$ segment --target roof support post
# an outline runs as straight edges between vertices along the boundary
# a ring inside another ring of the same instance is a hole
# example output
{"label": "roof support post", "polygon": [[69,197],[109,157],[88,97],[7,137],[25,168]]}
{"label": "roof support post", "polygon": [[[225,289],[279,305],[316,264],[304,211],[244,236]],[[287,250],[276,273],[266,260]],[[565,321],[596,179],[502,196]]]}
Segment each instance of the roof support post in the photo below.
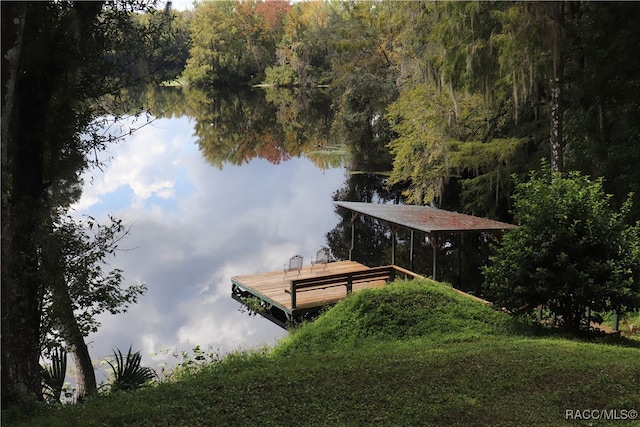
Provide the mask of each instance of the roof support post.
{"label": "roof support post", "polygon": [[391,264],[395,266],[395,256],[396,242],[396,238],[397,228],[393,226],[393,224],[388,223],[391,233]]}
{"label": "roof support post", "polygon": [[354,248],[355,240],[355,224],[353,221],[351,224],[351,243],[349,251],[349,260],[352,261],[352,253]]}
{"label": "roof support post", "polygon": [[355,222],[359,214],[358,212],[354,212],[351,219],[351,245],[349,251],[349,260],[352,261],[352,253],[355,246]]}
{"label": "roof support post", "polygon": [[437,245],[432,245],[433,251],[433,258],[432,273],[432,277],[434,281],[437,280],[436,274],[437,262]]}
{"label": "roof support post", "polygon": [[296,295],[296,284],[294,280],[293,279],[290,283],[291,304],[292,308],[293,309],[295,309],[297,306]]}
{"label": "roof support post", "polygon": [[410,257],[409,264],[409,270],[414,271],[414,231],[415,230],[411,229],[410,234],[410,252],[409,259]]}
{"label": "roof support post", "polygon": [[457,247],[457,258],[456,262],[457,284],[458,290],[461,286],[461,255],[463,239],[463,233],[458,232],[460,233],[456,233]]}
{"label": "roof support post", "polygon": [[433,280],[438,280],[436,279],[437,257],[437,251],[440,246],[440,242],[438,240],[438,236],[437,234],[432,232],[428,236],[428,240],[432,247],[433,251],[433,272],[432,276]]}

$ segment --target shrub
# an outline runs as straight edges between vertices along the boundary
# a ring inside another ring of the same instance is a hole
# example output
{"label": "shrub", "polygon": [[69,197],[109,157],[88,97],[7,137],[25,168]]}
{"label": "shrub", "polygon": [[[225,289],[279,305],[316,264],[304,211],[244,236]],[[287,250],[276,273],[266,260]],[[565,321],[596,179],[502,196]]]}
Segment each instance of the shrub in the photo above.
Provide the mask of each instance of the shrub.
{"label": "shrub", "polygon": [[501,246],[496,247],[490,258],[490,265],[484,268],[485,283],[492,301],[515,312],[524,313],[537,305],[548,305],[562,326],[575,330],[584,326],[586,309],[591,311],[591,319],[598,322],[602,320],[599,314],[608,311],[624,312],[638,307],[640,303],[639,254],[639,227],[624,225],[624,215],[630,208],[630,198],[621,211],[617,213],[610,205],[611,196],[604,193],[601,180],[592,181],[576,172],[564,176],[558,173],[539,176],[534,171],[527,182],[517,182],[514,198],[514,216],[520,227],[506,233]]}
{"label": "shrub", "polygon": [[118,348],[114,353],[114,363],[107,361],[113,372],[113,380],[110,385],[110,391],[124,391],[133,390],[141,388],[149,382],[154,379],[155,375],[154,371],[150,368],[141,366],[141,357],[140,352],[132,353],[130,346],[126,358]]}

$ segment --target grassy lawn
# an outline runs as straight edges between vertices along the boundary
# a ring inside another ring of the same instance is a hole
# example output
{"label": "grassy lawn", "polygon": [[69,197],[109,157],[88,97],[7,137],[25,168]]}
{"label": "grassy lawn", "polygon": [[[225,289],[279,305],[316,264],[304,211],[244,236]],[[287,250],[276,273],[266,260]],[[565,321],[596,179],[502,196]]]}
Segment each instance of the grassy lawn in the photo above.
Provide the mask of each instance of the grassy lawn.
{"label": "grassy lawn", "polygon": [[178,381],[128,393],[114,393],[80,405],[42,411],[22,424],[32,426],[197,426],[301,425],[476,426],[639,425],[628,421],[565,421],[565,410],[640,410],[640,348],[635,340],[581,339],[559,336],[514,322],[507,315],[456,294],[442,285],[415,281],[357,293],[327,312],[315,322],[305,325],[273,349],[232,355]]}

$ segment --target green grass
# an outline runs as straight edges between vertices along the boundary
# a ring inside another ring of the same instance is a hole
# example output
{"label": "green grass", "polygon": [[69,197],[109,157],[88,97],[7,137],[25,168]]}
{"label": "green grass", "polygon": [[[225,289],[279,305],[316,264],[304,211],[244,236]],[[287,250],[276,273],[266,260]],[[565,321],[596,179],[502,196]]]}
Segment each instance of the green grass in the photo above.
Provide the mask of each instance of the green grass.
{"label": "green grass", "polygon": [[400,340],[423,339],[426,344],[439,342],[462,341],[487,336],[508,334],[518,325],[510,318],[504,314],[459,294],[445,285],[427,280],[413,282],[400,281],[383,289],[364,289],[342,302],[315,321],[306,325],[297,332],[282,340],[273,352],[278,355],[307,352],[347,351],[374,343],[386,344]]}
{"label": "green grass", "polygon": [[[357,293],[325,313],[317,321],[305,325],[272,349],[234,354],[178,382],[163,384],[136,392],[116,393],[76,406],[45,410],[21,424],[44,426],[186,426],[315,425],[455,426],[518,425],[522,426],[593,425],[588,422],[565,422],[565,409],[640,409],[640,350],[635,340],[580,339],[559,336],[515,323],[505,314],[457,294],[443,285],[415,281]],[[613,420],[609,425],[635,425]]]}

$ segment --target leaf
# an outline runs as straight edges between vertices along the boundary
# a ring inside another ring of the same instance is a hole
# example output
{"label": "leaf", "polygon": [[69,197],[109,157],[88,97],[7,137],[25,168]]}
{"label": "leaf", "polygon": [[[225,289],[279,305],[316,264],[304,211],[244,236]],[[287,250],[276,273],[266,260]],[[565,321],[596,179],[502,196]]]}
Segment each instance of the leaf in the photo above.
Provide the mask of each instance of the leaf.
{"label": "leaf", "polygon": [[114,361],[106,361],[111,368],[114,377],[111,386],[111,391],[124,391],[133,390],[141,388],[155,377],[155,372],[150,368],[141,366],[141,356],[139,351],[132,353],[132,349],[130,345],[126,358],[119,349],[114,350]]}
{"label": "leaf", "polygon": [[66,375],[67,361],[67,352],[63,349],[58,347],[53,350],[51,354],[51,364],[44,366],[41,365],[41,379],[43,383],[45,396],[47,400],[54,402],[60,402],[61,395],[63,390]]}

